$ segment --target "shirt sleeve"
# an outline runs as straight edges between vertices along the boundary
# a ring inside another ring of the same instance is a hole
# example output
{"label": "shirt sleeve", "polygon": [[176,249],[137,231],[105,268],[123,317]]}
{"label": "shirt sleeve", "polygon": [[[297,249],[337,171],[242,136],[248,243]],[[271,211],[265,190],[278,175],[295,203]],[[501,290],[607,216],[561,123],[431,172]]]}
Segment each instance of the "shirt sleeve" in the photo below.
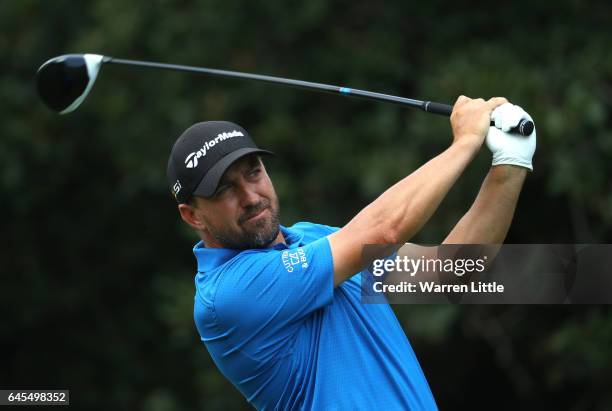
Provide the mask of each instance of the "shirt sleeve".
{"label": "shirt sleeve", "polygon": [[[298,326],[317,310],[330,303],[333,297],[333,262],[328,237],[323,237],[304,246],[288,249],[244,252],[227,264],[222,274],[222,278],[213,303],[219,325],[223,329],[233,330],[233,334],[243,341],[263,342],[252,346],[279,347],[290,338]],[[244,346],[238,340],[234,342]]]}

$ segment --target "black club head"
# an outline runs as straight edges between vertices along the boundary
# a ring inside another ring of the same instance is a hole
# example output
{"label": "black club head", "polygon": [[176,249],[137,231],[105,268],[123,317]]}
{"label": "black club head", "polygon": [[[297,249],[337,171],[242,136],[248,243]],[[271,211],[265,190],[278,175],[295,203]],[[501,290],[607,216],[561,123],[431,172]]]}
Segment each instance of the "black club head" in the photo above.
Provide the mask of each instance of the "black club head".
{"label": "black club head", "polygon": [[90,54],[70,54],[53,58],[44,63],[37,72],[36,76],[38,93],[45,104],[53,110],[61,114],[66,114],[76,109],[86,97],[94,83],[104,58],[100,55]]}

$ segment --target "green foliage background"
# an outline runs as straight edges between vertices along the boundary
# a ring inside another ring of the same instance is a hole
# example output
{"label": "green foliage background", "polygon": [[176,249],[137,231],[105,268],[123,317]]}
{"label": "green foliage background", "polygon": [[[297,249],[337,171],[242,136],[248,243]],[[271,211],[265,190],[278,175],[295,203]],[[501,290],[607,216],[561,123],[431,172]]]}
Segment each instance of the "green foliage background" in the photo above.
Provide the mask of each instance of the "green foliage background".
{"label": "green foliage background", "polygon": [[[505,96],[531,113],[538,127],[538,150],[507,241],[519,243],[608,243],[612,237],[612,118],[612,8],[608,2],[564,1],[466,2],[349,2],[264,0],[259,2],[181,1],[128,2],[115,0],[74,1],[6,0],[0,3],[0,125],[0,199],[2,252],[0,388],[69,388],[76,409],[217,410],[250,408],[243,398],[219,373],[198,338],[192,319],[194,259],[190,250],[196,237],[181,223],[165,184],[165,165],[172,142],[189,124],[206,119],[232,119],[248,129],[259,144],[279,154],[268,166],[281,200],[283,224],[306,220],[340,226],[393,183],[448,146],[451,137],[448,119],[396,106],[242,81],[105,66],[92,93],[77,113],[60,117],[45,109],[35,95],[34,72],[47,58],[72,52],[91,52],[119,57],[205,66],[303,79],[449,103],[461,94],[476,97]],[[395,306],[398,316],[413,344],[440,408],[515,408],[606,409],[612,408],[612,313],[606,306]],[[414,242],[439,242],[470,205],[489,166],[490,157],[485,148]]]}

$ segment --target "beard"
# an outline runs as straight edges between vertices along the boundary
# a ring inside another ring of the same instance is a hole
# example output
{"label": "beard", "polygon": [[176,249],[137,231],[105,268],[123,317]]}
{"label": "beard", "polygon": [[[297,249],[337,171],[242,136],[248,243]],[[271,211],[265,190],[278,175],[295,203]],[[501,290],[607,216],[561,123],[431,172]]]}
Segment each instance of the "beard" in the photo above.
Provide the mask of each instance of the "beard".
{"label": "beard", "polygon": [[[236,249],[256,249],[267,248],[277,237],[280,230],[280,215],[278,201],[277,199],[271,200],[264,199],[260,203],[248,207],[238,221],[238,225],[243,229],[239,232],[225,229],[219,229],[209,226],[209,232],[215,239],[220,244],[225,248]],[[267,209],[269,211],[268,215],[261,216],[254,221],[249,222],[248,219]]]}

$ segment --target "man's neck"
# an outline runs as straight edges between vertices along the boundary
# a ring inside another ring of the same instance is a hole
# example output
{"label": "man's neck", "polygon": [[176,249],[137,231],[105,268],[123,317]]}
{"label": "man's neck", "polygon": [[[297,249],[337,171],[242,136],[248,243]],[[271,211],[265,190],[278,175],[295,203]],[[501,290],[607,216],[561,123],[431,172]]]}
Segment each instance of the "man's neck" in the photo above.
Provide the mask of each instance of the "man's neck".
{"label": "man's neck", "polygon": [[269,246],[269,248],[270,248],[278,244],[286,244],[286,240],[280,228],[278,234],[276,238]]}

